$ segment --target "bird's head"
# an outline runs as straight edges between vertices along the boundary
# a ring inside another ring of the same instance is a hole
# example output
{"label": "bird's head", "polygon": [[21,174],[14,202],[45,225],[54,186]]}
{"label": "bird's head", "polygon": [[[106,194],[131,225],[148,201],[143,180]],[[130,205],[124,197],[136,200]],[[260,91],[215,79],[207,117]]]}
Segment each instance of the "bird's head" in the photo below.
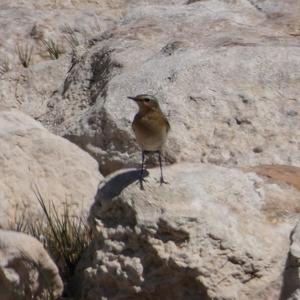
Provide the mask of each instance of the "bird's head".
{"label": "bird's head", "polygon": [[141,111],[154,110],[158,110],[160,109],[158,101],[155,96],[147,94],[142,94],[134,97],[127,97],[130,99],[134,101],[138,104],[139,108]]}

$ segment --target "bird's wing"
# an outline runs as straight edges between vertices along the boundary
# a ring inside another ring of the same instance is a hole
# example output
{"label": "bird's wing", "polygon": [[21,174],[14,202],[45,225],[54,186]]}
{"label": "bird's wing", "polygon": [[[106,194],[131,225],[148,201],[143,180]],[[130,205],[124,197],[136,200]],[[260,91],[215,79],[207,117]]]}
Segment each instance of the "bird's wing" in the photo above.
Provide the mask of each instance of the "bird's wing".
{"label": "bird's wing", "polygon": [[155,133],[160,132],[162,128],[165,128],[167,132],[170,130],[170,125],[165,115],[161,113],[159,114],[156,112],[151,112],[153,113],[145,114],[146,115],[138,114],[136,115],[132,124],[133,131],[136,132],[136,130],[142,131],[146,134],[151,134]]}

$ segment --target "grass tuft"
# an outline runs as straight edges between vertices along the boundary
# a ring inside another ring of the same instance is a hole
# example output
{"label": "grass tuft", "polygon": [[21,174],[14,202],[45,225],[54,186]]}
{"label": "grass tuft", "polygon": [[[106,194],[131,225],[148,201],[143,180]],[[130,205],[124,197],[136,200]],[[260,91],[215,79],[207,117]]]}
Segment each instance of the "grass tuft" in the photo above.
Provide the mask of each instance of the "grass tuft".
{"label": "grass tuft", "polygon": [[56,42],[52,39],[47,40],[43,39],[41,40],[50,57],[50,58],[54,60],[59,58],[59,56],[63,53],[60,48],[57,42]]}
{"label": "grass tuft", "polygon": [[89,230],[86,220],[78,216],[71,216],[68,204],[64,205],[63,213],[59,214],[53,202],[51,200],[47,208],[47,206],[39,191],[35,191],[35,195],[41,207],[46,218],[46,226],[44,226],[42,234],[47,242],[46,247],[61,271],[61,275],[65,278],[69,278],[74,274],[75,268],[84,250],[89,245],[90,239],[88,232]]}
{"label": "grass tuft", "polygon": [[28,218],[25,209],[20,216],[15,217],[14,223],[10,226],[12,230],[23,232],[35,237],[43,243],[46,249],[58,267],[62,278],[65,284],[67,294],[69,294],[67,285],[70,281],[83,252],[89,244],[91,240],[87,223],[85,218],[72,215],[70,209],[70,205],[65,204],[62,212],[58,212],[53,202],[49,200],[48,205],[36,187],[34,194],[42,210],[44,217],[34,221],[34,218]]}
{"label": "grass tuft", "polygon": [[4,56],[4,57],[0,59],[0,76],[1,76],[6,73],[10,71],[9,61],[7,56]]}
{"label": "grass tuft", "polygon": [[33,46],[28,44],[24,45],[17,44],[16,49],[16,51],[20,61],[24,68],[28,68],[32,58],[33,48]]}
{"label": "grass tuft", "polygon": [[67,24],[64,24],[62,28],[62,32],[64,33],[64,36],[66,40],[70,46],[73,51],[78,45],[79,47],[80,43],[73,28],[71,28],[71,26]]}

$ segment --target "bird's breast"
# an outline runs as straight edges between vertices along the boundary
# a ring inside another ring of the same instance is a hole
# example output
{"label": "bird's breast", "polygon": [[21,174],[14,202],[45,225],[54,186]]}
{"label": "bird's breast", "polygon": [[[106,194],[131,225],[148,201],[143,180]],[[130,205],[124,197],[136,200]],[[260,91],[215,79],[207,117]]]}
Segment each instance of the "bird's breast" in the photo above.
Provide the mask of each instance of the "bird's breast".
{"label": "bird's breast", "polygon": [[144,115],[137,114],[134,119],[132,126],[135,133],[136,138],[137,142],[143,150],[150,151],[155,151],[160,150],[164,143],[165,143],[168,131],[168,124],[163,114],[162,115],[158,114],[152,114]]}

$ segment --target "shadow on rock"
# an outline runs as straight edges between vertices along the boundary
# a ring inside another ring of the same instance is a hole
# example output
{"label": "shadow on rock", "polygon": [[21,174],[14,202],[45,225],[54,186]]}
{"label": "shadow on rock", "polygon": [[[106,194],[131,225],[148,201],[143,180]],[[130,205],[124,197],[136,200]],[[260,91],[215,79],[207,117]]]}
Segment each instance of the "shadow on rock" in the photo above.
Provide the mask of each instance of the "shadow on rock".
{"label": "shadow on rock", "polygon": [[293,230],[290,237],[290,243],[291,241],[290,250],[286,262],[284,271],[283,276],[283,282],[280,296],[279,300],[295,299],[299,299],[300,291],[300,279],[299,275],[300,259],[299,251],[300,239],[300,223],[298,223]]}
{"label": "shadow on rock", "polygon": [[300,283],[300,281],[298,271],[298,265],[294,265],[293,258],[289,252],[289,254],[286,263],[285,270],[283,276],[283,283],[281,292],[279,300],[295,299],[299,299],[297,298],[293,298],[293,294],[299,289]]}
{"label": "shadow on rock", "polygon": [[[88,221],[91,222],[94,217],[100,217],[99,214],[105,206],[110,204],[112,199],[118,196],[124,189],[130,185],[135,182],[140,185],[141,190],[142,188],[142,182],[140,179],[140,170],[133,169],[129,169],[124,171],[124,170],[114,173],[107,177],[105,179],[99,186],[98,191],[95,198],[95,201],[90,210],[89,219]],[[149,176],[149,172],[145,170],[143,178]]]}
{"label": "shadow on rock", "polygon": [[[119,195],[123,189],[124,189],[131,184],[135,182],[140,182],[140,170],[128,170],[126,171],[118,174],[114,173],[106,180],[99,187],[96,197],[96,202],[101,202],[106,200],[111,199]],[[149,173],[148,171],[144,171],[144,176],[142,177],[146,177],[150,174]]]}

